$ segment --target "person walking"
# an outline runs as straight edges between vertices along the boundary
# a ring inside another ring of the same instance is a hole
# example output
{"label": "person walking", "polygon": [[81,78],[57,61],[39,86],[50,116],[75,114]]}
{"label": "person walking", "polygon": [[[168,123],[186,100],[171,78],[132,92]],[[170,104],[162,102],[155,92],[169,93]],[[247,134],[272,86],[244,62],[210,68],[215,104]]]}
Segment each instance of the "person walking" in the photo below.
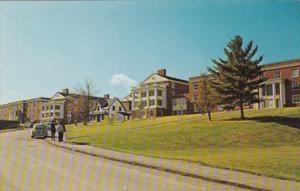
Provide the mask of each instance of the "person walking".
{"label": "person walking", "polygon": [[63,140],[64,131],[64,127],[62,122],[60,122],[57,127],[58,136],[59,142],[62,142]]}
{"label": "person walking", "polygon": [[50,125],[51,127],[51,140],[55,141],[55,134],[56,132],[55,123],[53,120]]}

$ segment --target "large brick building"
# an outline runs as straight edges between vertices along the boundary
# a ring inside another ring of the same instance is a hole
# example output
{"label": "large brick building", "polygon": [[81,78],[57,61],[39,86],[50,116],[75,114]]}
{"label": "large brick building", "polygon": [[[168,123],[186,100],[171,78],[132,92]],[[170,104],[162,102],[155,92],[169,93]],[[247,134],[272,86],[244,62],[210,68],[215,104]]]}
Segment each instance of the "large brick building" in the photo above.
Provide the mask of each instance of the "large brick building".
{"label": "large brick building", "polygon": [[48,102],[49,98],[39,97],[41,98],[36,98],[28,100],[24,100],[10,103],[2,105],[0,105],[0,120],[2,120],[19,121],[20,123],[31,122],[35,122],[40,121],[41,117],[41,107],[43,103]]}
{"label": "large brick building", "polygon": [[279,108],[293,106],[300,106],[300,59],[290,60],[286,61],[267,64],[263,67],[264,73],[264,77],[266,77],[267,81],[263,83],[259,89],[259,97],[261,101],[257,107],[260,108]]}
{"label": "large brick building", "polygon": [[157,72],[152,74],[146,78],[143,82],[141,82],[139,86],[133,88],[132,92],[132,118],[145,118],[162,116],[171,115],[172,113],[172,99],[177,97],[180,95],[188,93],[188,81],[180,79],[168,76],[167,76],[165,68]]}

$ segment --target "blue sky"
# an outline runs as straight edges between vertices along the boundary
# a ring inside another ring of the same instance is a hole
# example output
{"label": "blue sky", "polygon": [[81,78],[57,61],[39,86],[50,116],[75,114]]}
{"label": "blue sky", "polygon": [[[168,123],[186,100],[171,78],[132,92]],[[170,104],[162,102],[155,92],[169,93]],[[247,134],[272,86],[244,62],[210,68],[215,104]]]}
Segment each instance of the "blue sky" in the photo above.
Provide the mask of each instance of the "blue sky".
{"label": "blue sky", "polygon": [[72,2],[0,2],[0,103],[43,96],[48,97],[52,96],[55,92],[65,88],[73,89],[81,83],[88,79],[93,81],[100,95],[108,93],[114,96],[123,97],[128,93],[130,86],[144,80],[147,76],[161,68],[166,68],[168,75],[185,79],[205,71],[207,67],[212,65],[211,58],[223,57],[223,48],[227,42],[237,34],[241,35],[246,43],[251,39],[259,48],[258,54],[264,56],[263,62],[267,63],[291,59],[300,58],[300,1],[283,2],[277,1],[266,1],[262,3],[258,1],[222,1],[212,3],[208,1],[162,2],[156,1],[138,2],[134,1],[122,2],[84,2],[80,1]]}

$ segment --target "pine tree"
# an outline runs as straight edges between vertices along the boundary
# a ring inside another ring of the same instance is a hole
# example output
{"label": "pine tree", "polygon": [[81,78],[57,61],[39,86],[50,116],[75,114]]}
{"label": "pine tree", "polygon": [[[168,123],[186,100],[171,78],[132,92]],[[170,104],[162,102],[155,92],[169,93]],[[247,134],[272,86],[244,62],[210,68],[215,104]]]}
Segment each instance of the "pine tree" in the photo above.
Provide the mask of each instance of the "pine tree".
{"label": "pine tree", "polygon": [[256,45],[253,49],[253,43],[251,40],[246,47],[243,47],[243,40],[241,36],[235,36],[235,38],[230,41],[224,49],[226,59],[219,58],[218,60],[212,60],[215,65],[207,70],[212,74],[214,80],[211,82],[211,86],[215,88],[222,96],[222,103],[229,105],[234,107],[239,106],[241,114],[241,119],[244,120],[244,113],[243,106],[246,104],[250,105],[259,101],[258,96],[258,88],[259,84],[265,81],[266,79],[259,77],[263,74],[261,62],[263,58],[262,55],[255,59],[254,57],[258,49]]}

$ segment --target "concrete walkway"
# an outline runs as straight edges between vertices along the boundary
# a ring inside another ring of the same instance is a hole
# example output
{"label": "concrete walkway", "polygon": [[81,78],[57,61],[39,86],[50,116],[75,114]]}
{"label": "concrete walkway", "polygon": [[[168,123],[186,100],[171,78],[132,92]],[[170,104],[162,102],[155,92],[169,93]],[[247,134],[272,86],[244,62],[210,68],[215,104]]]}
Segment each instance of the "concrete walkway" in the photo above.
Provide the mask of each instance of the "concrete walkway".
{"label": "concrete walkway", "polygon": [[82,145],[69,144],[65,143],[59,143],[48,139],[47,141],[52,145],[63,148],[82,153],[111,160],[144,167],[160,170],[200,179],[233,186],[246,189],[253,190],[269,190],[292,191],[300,190],[300,182],[296,182],[288,180],[285,180],[251,174],[246,173],[232,170],[222,169],[206,166],[196,163],[189,162],[177,160],[173,160],[163,159],[119,152],[100,148],[92,146]]}

